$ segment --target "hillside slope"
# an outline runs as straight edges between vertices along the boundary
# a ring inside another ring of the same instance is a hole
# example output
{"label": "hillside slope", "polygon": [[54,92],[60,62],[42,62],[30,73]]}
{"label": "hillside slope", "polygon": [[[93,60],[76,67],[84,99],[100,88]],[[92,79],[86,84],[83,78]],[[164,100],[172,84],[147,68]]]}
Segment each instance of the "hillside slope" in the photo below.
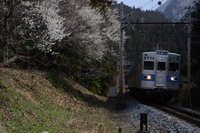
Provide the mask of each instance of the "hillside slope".
{"label": "hillside slope", "polygon": [[165,16],[169,19],[174,21],[178,21],[186,14],[187,10],[186,11],[185,7],[190,6],[192,6],[194,1],[196,0],[169,0],[157,8],[157,10],[165,14]]}
{"label": "hillside slope", "polygon": [[[107,98],[94,95],[78,84],[76,82],[63,78],[63,81],[59,80],[60,83],[56,82],[53,80],[47,80],[45,73],[37,71],[28,71],[12,69],[4,68],[0,68],[0,112],[0,117],[1,121],[0,126],[0,132],[9,133],[25,133],[31,132],[40,133],[44,131],[48,131],[50,133],[64,133],[68,132],[72,133],[95,132],[107,132],[111,133],[117,131],[118,124],[114,120],[116,114],[112,112],[112,103],[107,102]],[[52,79],[52,75],[47,75],[48,79]]]}

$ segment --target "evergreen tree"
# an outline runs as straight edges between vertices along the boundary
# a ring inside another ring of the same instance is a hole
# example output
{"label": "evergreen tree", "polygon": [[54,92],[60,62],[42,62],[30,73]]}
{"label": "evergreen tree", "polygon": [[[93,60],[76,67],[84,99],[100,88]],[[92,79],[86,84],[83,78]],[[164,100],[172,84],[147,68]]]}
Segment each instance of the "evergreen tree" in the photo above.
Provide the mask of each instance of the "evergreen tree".
{"label": "evergreen tree", "polygon": [[97,8],[97,7],[101,9],[101,10],[104,14],[105,12],[108,6],[109,7],[113,4],[111,3],[116,3],[116,1],[114,0],[90,0],[90,6],[95,7],[93,8]]}
{"label": "evergreen tree", "polygon": [[192,57],[192,74],[193,80],[191,81],[194,81],[197,86],[200,86],[199,79],[200,81],[200,69],[199,71],[200,65],[200,0],[199,1],[195,3],[195,9],[193,13],[192,11],[192,26],[193,24],[192,31],[192,47],[191,45],[192,53],[191,51]]}
{"label": "evergreen tree", "polygon": [[196,1],[198,2],[195,2],[195,7],[191,15],[192,15],[192,33],[191,52],[192,63],[191,66],[191,77],[192,85],[193,85],[191,89],[191,98],[192,106],[195,108],[200,108],[199,102],[200,98],[199,96],[200,92],[200,88],[199,90],[200,84],[199,82],[200,78],[200,45],[200,0]]}

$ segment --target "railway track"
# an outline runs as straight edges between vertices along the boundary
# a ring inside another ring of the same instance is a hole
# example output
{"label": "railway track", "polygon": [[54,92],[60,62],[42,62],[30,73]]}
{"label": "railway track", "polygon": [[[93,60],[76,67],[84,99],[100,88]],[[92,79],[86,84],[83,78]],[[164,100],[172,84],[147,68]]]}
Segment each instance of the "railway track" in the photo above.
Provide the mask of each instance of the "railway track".
{"label": "railway track", "polygon": [[189,123],[191,123],[191,124],[200,128],[200,112],[192,110],[186,108],[180,107],[174,105],[168,104],[165,105],[167,106],[163,106],[156,104],[150,104],[147,106],[150,106],[163,111],[178,118],[183,120]]}
{"label": "railway track", "polygon": [[162,111],[169,114],[170,115],[174,116],[187,122],[190,123],[195,126],[199,128],[200,128],[200,111],[196,111],[191,109],[182,107],[180,106],[167,103],[164,106],[162,103],[158,102],[155,103],[155,101],[147,101],[147,99],[143,98],[134,97],[134,99],[136,99],[143,104],[144,104],[151,107]]}

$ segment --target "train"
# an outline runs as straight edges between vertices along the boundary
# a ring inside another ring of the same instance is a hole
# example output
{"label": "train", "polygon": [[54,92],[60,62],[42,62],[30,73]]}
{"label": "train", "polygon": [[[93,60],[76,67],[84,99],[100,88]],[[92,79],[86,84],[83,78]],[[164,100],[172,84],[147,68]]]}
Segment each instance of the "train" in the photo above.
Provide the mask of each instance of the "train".
{"label": "train", "polygon": [[173,96],[174,94],[178,92],[180,88],[180,84],[181,80],[180,71],[181,55],[179,54],[170,52],[166,50],[154,50],[156,51],[152,51],[142,52],[135,61],[131,67],[128,73],[128,85],[127,85],[131,93],[135,96],[144,97],[154,99],[158,99],[163,102],[169,101]]}

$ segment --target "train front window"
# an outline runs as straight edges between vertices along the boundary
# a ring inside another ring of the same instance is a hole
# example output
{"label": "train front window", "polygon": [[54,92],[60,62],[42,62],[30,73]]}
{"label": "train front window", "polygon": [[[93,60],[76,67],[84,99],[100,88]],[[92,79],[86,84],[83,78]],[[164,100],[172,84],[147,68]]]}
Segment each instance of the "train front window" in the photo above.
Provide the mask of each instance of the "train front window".
{"label": "train front window", "polygon": [[143,66],[144,70],[154,70],[154,62],[150,61],[144,61],[144,68]]}
{"label": "train front window", "polygon": [[166,63],[164,62],[158,62],[157,66],[157,70],[162,70],[163,72],[166,68],[165,65],[166,67]]}
{"label": "train front window", "polygon": [[169,71],[179,71],[179,63],[169,63]]}

